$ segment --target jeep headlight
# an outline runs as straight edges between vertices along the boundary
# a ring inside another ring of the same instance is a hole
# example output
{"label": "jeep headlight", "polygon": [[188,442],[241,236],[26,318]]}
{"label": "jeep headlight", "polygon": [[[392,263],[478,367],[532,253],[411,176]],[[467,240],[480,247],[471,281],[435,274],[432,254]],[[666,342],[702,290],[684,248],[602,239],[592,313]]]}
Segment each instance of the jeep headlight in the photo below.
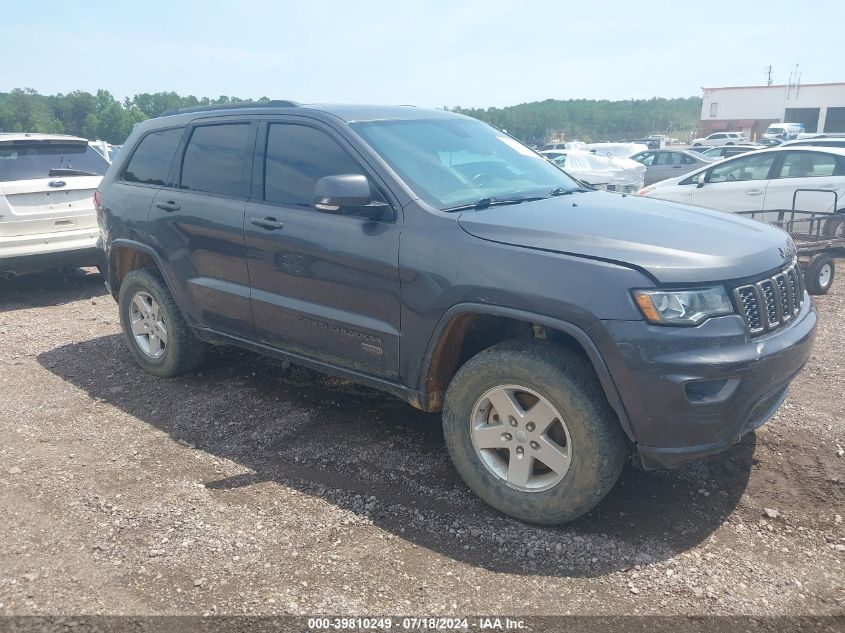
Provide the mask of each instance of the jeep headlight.
{"label": "jeep headlight", "polygon": [[637,290],[631,291],[636,303],[648,322],[658,324],[695,326],[709,318],[734,313],[734,308],[723,285],[690,290]]}

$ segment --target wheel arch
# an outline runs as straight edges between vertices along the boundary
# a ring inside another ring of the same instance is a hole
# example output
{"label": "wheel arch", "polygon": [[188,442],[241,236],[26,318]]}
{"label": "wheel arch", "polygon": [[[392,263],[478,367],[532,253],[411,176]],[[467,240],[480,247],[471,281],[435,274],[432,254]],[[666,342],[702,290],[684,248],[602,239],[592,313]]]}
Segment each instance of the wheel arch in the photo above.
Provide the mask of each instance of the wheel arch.
{"label": "wheel arch", "polygon": [[113,297],[117,299],[121,282],[130,271],[137,269],[154,268],[162,278],[182,314],[186,315],[181,296],[169,278],[164,263],[159,255],[148,245],[130,239],[116,239],[110,244],[107,266],[107,286]]}
{"label": "wheel arch", "polygon": [[608,401],[615,412],[624,431],[633,442],[635,438],[626,410],[610,372],[597,346],[582,328],[568,321],[510,308],[480,304],[461,304],[454,306],[441,317],[428,344],[421,369],[418,388],[421,408],[433,412],[441,410],[445,392],[451,379],[466,360],[484,349],[502,341],[517,338],[546,339],[570,348],[586,356],[601,384]]}

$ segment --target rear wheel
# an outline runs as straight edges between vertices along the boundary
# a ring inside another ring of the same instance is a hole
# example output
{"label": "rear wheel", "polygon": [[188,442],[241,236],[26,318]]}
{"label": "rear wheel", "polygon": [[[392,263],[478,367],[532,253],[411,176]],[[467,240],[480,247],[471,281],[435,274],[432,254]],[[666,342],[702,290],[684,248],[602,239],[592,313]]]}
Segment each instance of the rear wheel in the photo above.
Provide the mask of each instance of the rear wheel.
{"label": "rear wheel", "polygon": [[456,468],[469,487],[484,501],[506,514],[533,523],[552,525],[575,519],[592,509],[611,489],[618,477],[626,457],[627,445],[625,436],[590,366],[584,358],[554,345],[537,341],[510,341],[495,346],[476,355],[459,370],[447,390],[444,406],[443,421],[446,444]]}
{"label": "rear wheel", "polygon": [[197,339],[185,322],[165,283],[157,272],[147,269],[131,270],[120,284],[118,302],[122,329],[132,354],[138,364],[149,373],[164,377],[176,376],[193,370],[203,362],[207,346]]}
{"label": "rear wheel", "polygon": [[834,260],[830,255],[824,254],[820,254],[813,257],[807,265],[804,273],[805,285],[809,294],[816,295],[822,295],[827,293],[832,285],[835,273],[835,264]]}

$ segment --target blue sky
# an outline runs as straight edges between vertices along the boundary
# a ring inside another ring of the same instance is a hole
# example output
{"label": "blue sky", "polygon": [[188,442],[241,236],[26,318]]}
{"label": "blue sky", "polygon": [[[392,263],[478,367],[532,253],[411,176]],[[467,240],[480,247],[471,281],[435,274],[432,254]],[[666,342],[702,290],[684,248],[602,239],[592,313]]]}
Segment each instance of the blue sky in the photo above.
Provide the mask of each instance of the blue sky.
{"label": "blue sky", "polygon": [[804,83],[845,81],[840,45],[845,21],[845,1],[751,2],[712,0],[629,0],[578,2],[463,1],[285,1],[143,0],[130,3],[94,0],[79,2],[30,0],[4,3],[0,25],[0,91],[29,86],[43,93],[106,89],[119,96],[168,90],[193,95],[289,98],[305,102],[412,103],[422,106],[500,106],[549,98],[600,98],[617,99],[700,95],[700,86],[763,84],[767,65],[773,65],[775,82],[783,83],[798,62]]}

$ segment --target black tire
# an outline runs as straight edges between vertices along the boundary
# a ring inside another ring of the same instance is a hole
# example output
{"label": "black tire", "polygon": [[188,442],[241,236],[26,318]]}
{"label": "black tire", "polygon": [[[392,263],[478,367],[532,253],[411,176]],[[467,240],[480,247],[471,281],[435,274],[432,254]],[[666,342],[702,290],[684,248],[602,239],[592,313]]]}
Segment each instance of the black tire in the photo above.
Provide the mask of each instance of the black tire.
{"label": "black tire", "polygon": [[807,265],[804,271],[804,279],[807,292],[812,295],[823,295],[827,293],[831,287],[834,279],[835,271],[835,264],[834,260],[830,255],[824,254],[820,254],[813,257]]}
{"label": "black tire", "polygon": [[694,142],[693,147],[700,147],[703,145],[700,143],[695,143]]}
{"label": "black tire", "polygon": [[[446,444],[456,468],[466,483],[482,500],[507,515],[535,524],[556,525],[576,519],[595,507],[615,484],[626,459],[628,445],[626,437],[590,365],[584,357],[547,342],[519,340],[501,343],[476,355],[461,367],[446,390],[443,414],[443,425]],[[470,430],[472,412],[478,400],[491,388],[509,383],[529,388],[549,401],[565,420],[571,439],[571,462],[565,476],[553,487],[537,492],[526,492],[508,486],[506,482],[488,469],[473,446]]]}
{"label": "black tire", "polygon": [[732,146],[735,144],[732,142],[728,142],[724,145],[728,146]]}
{"label": "black tire", "polygon": [[[157,271],[150,269],[137,269],[129,272],[122,281],[120,285],[118,300],[121,327],[130,350],[137,363],[147,372],[162,377],[173,377],[189,372],[201,365],[205,357],[207,345],[198,339],[187,325],[178,308],[167,286]],[[153,358],[141,348],[132,333],[130,322],[130,304],[135,294],[141,290],[154,298],[163,314],[163,318],[167,331],[167,341],[161,358]]]}

